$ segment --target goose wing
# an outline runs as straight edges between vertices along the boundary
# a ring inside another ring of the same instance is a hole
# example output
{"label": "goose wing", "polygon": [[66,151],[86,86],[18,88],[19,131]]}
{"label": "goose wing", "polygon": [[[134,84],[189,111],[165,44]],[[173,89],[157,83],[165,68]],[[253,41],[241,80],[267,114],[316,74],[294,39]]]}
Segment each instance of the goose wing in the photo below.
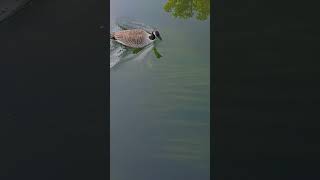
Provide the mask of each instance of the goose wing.
{"label": "goose wing", "polygon": [[131,30],[126,30],[115,32],[112,35],[113,38],[119,42],[125,45],[133,47],[139,47],[145,45],[145,42],[147,38],[148,40],[148,35],[144,30],[138,29],[135,29]]}

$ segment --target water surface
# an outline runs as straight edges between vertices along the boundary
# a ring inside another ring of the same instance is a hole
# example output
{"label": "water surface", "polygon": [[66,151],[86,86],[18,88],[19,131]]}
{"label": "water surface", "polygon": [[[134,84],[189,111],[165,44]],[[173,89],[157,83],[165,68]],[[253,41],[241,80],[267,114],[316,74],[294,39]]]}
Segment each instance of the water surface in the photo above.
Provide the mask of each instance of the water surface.
{"label": "water surface", "polygon": [[[208,180],[210,175],[210,148],[209,128],[210,124],[210,75],[210,27],[207,6],[203,6],[207,0],[192,1],[188,0],[182,0],[182,5],[191,2],[198,5],[197,9],[187,9],[183,12],[183,8],[190,8],[189,5],[174,8],[173,0],[137,0],[133,2],[129,0],[111,0],[111,31],[115,30],[116,19],[120,17],[129,17],[151,26],[158,28],[163,40],[135,54],[120,46],[113,46],[119,50],[111,49],[111,63],[116,62],[110,71],[111,107],[111,180]],[[154,47],[161,55],[160,59],[154,52]]]}

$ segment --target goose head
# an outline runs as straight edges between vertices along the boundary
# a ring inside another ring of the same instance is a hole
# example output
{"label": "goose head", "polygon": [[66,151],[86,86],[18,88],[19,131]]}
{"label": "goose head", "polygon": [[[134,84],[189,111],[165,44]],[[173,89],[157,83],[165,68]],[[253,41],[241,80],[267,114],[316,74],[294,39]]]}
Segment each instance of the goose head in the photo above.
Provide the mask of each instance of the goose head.
{"label": "goose head", "polygon": [[161,41],[162,39],[160,35],[159,31],[152,31],[151,35],[148,37],[152,40],[154,40],[156,38],[160,39]]}

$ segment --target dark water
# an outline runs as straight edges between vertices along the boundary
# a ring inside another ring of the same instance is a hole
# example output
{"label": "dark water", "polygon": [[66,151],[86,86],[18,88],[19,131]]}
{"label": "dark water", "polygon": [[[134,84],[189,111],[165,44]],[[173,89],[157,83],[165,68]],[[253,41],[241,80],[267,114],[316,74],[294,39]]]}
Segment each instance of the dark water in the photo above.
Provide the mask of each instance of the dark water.
{"label": "dark water", "polygon": [[108,92],[106,74],[108,73],[106,51],[106,45],[105,33],[101,31],[100,26],[107,23],[107,16],[108,10],[106,1],[100,1],[84,0],[80,1],[50,0],[34,0],[31,4],[8,19],[0,23],[0,80],[1,84],[0,97],[0,134],[1,150],[0,180],[17,179],[50,180],[57,179],[63,180],[68,179],[108,179],[107,160],[102,157],[107,157],[108,149],[106,143],[108,138],[105,137],[107,116],[106,111],[107,107],[106,92]]}
{"label": "dark water", "polygon": [[14,15],[26,6],[29,1],[30,3],[30,0],[14,0],[16,1],[10,0],[1,0],[0,3],[0,22],[4,21],[5,20],[9,17]]}
{"label": "dark water", "polygon": [[[115,30],[113,25],[118,17],[129,17],[151,26],[158,28],[164,40],[143,50],[136,55],[128,53],[120,57],[116,56],[111,56],[111,63],[117,61],[117,65],[111,68],[110,86],[111,110],[111,180],[205,180],[209,178],[210,139],[209,135],[210,117],[210,75],[210,27],[209,20],[206,16],[206,7],[209,7],[209,1],[204,0],[200,1],[180,1],[184,6],[179,7],[171,13],[165,11],[168,7],[166,0],[159,1],[155,0],[137,0],[133,2],[128,0],[111,0],[111,31]],[[183,12],[183,8],[190,8],[189,3],[200,4],[197,9],[194,9],[195,14],[192,18],[188,10]],[[155,48],[162,55],[158,59],[152,48]],[[201,13],[197,16],[196,10]]]}

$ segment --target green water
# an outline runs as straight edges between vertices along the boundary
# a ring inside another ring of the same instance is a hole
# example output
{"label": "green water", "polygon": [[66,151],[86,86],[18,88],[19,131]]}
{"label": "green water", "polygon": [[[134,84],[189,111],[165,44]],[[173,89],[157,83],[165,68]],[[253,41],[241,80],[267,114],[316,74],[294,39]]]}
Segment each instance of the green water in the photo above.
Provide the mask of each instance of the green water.
{"label": "green water", "polygon": [[[144,23],[158,28],[163,39],[164,40],[155,44],[156,51],[161,55],[160,59],[152,49],[146,50],[136,57],[118,64],[110,70],[111,76],[111,145],[111,180],[209,180],[210,172],[210,135],[210,54],[210,27],[208,14],[210,5],[208,0],[128,0],[111,0],[111,24],[119,17],[131,17]],[[166,12],[171,9],[171,12]]]}

